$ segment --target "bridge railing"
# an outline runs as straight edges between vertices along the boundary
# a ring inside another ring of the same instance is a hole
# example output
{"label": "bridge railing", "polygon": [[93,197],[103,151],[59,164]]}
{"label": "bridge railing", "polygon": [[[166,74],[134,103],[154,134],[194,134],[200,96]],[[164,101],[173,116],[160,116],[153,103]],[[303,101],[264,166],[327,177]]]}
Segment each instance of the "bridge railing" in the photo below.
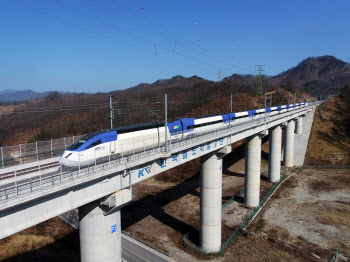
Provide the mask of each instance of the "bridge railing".
{"label": "bridge railing", "polygon": [[[141,159],[157,156],[166,151],[164,143],[161,145],[154,145],[142,148],[135,149],[131,152],[125,152],[121,154],[110,154],[106,157],[99,158],[95,158],[92,164],[86,166],[82,166],[71,168],[60,167],[57,172],[57,166],[55,171],[51,168],[46,169],[41,163],[39,159],[37,169],[34,174],[30,175],[26,173],[18,173],[15,166],[13,172],[6,174],[6,177],[0,177],[0,201],[6,200],[10,198],[18,197],[19,195],[26,194],[39,190],[45,187],[51,187],[75,179],[91,175],[92,174],[128,163],[129,166]],[[241,123],[229,124],[220,129],[212,129],[208,128],[200,134],[195,133],[195,132],[183,139],[173,139],[168,141],[168,150],[172,150],[183,147],[189,148],[194,145],[209,138],[215,138],[227,136],[233,133],[261,124],[267,123],[299,112],[306,109],[302,108],[292,111],[288,111],[285,113],[272,116],[268,115],[257,116],[246,122]]]}
{"label": "bridge railing", "polygon": [[0,148],[0,157],[1,164],[0,168],[3,168],[20,165],[27,163],[33,162],[50,158],[53,158],[61,155],[67,147],[82,137],[81,135],[79,136],[65,137],[63,138],[47,140],[48,141],[39,141],[33,143],[21,144],[14,146],[5,146]]}

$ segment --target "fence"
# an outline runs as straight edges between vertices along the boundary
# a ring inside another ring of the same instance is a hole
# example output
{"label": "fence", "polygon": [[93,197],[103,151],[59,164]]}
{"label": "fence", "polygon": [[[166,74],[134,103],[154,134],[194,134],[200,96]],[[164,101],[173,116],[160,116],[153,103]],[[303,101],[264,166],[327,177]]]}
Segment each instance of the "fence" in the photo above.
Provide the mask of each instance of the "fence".
{"label": "fence", "polygon": [[81,135],[79,136],[66,137],[57,139],[53,139],[46,141],[41,141],[33,143],[22,144],[14,146],[6,146],[0,148],[1,160],[1,168],[4,168],[17,165],[21,165],[23,164],[41,160],[56,157],[62,155],[62,154],[66,148],[82,137]]}
{"label": "fence", "polygon": [[338,247],[337,245],[336,252],[332,255],[331,256],[328,261],[329,262],[337,262],[339,257],[338,251]]}
{"label": "fence", "polygon": [[[198,255],[203,256],[218,256],[223,254],[232,241],[236,238],[240,231],[249,225],[250,223],[260,211],[265,204],[271,196],[277,189],[282,182],[283,182],[286,177],[286,173],[284,173],[281,178],[273,187],[259,204],[259,206],[255,208],[252,212],[239,226],[231,235],[222,246],[219,252],[215,253],[207,253],[202,250],[197,246],[192,243],[188,243],[188,234],[185,234],[183,238],[183,245],[194,252]],[[300,167],[296,172],[296,173],[300,172],[303,168],[304,167]]]}
{"label": "fence", "polygon": [[330,120],[332,119],[327,119],[323,117],[322,110],[323,108],[330,99],[332,99],[332,98],[337,96],[341,94],[340,93],[336,93],[336,94],[329,96],[327,98],[320,107],[319,110],[319,115],[322,120]]}

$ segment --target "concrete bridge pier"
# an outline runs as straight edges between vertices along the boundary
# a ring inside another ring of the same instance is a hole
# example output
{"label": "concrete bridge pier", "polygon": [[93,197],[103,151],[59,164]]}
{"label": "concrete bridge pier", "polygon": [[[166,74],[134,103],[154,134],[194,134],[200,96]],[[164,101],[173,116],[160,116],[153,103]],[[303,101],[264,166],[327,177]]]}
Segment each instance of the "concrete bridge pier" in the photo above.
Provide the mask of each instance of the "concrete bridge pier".
{"label": "concrete bridge pier", "polygon": [[301,134],[302,132],[303,120],[303,116],[299,116],[297,119],[296,124],[295,134]]}
{"label": "concrete bridge pier", "polygon": [[261,155],[261,139],[260,135],[253,135],[253,136],[246,138],[245,151],[245,181],[244,196],[244,200],[245,204],[251,207],[256,207],[259,205],[260,187],[260,177]]}
{"label": "concrete bridge pier", "polygon": [[295,120],[290,120],[285,128],[285,134],[284,153],[283,159],[285,167],[290,167],[294,166],[293,158],[294,150],[294,138],[295,124]]}
{"label": "concrete bridge pier", "polygon": [[120,209],[116,208],[111,210],[106,206],[102,206],[99,199],[98,200],[79,207],[79,219],[80,223],[79,228],[81,262],[95,262],[104,261],[122,262],[121,249],[121,228]]}
{"label": "concrete bridge pier", "polygon": [[281,149],[282,131],[281,126],[278,125],[269,129],[269,155],[268,176],[268,180],[271,182],[276,182],[280,180],[281,155]]}
{"label": "concrete bridge pier", "polygon": [[220,251],[221,245],[221,223],[222,195],[222,156],[214,152],[201,156],[200,160],[201,164],[200,183],[200,247],[207,253]]}

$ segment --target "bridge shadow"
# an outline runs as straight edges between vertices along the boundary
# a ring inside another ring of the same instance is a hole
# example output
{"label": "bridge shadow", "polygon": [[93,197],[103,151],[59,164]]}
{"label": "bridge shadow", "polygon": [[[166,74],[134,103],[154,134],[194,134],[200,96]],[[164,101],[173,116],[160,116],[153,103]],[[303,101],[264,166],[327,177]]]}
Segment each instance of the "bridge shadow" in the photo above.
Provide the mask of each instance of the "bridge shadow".
{"label": "bridge shadow", "polygon": [[[56,239],[53,243],[31,251],[16,255],[2,261],[7,262],[33,262],[31,261],[42,262],[50,261],[54,262],[63,261],[80,262],[79,230],[75,230],[70,233],[59,239]],[[32,243],[29,239],[27,243],[23,243],[23,245],[34,245],[39,243]],[[36,237],[40,238],[41,234]],[[41,236],[46,237],[46,234]]]}
{"label": "bridge shadow", "polygon": [[[149,195],[123,208],[121,213],[122,225],[122,230],[126,229],[150,215],[151,216],[176,231],[184,235],[188,232],[195,244],[199,242],[199,231],[194,225],[190,225],[165,212],[164,207],[172,202],[177,200],[189,194],[199,197],[199,193],[195,190],[199,187],[199,172],[196,175],[178,184],[155,195]],[[194,223],[199,223],[199,219],[198,221],[194,221]]]}
{"label": "bridge shadow", "polygon": [[[195,175],[174,186],[154,195],[149,195],[142,198],[137,201],[130,204],[123,208],[121,213],[122,225],[122,230],[124,230],[139,222],[149,216],[151,216],[165,225],[182,234],[183,235],[189,232],[189,238],[194,244],[199,244],[199,232],[198,227],[200,218],[195,216],[195,214],[191,224],[185,222],[167,213],[164,209],[165,206],[189,194],[200,198],[200,196],[198,188],[200,187],[200,182],[199,171]],[[245,144],[243,143],[232,150],[230,154],[226,156],[223,165],[223,170],[226,175],[240,177],[244,177],[245,175],[240,173],[229,171],[228,168],[242,159],[245,155]],[[243,203],[243,197],[235,196],[235,201]],[[228,196],[227,200],[231,198]]]}
{"label": "bridge shadow", "polygon": [[244,173],[240,173],[229,171],[231,170],[225,169],[227,170],[224,170],[225,175],[229,176],[240,177],[245,177],[245,174]]}
{"label": "bridge shadow", "polygon": [[[122,230],[124,230],[139,222],[149,216],[151,216],[165,225],[184,235],[189,232],[189,238],[194,244],[199,244],[199,231],[198,227],[200,218],[195,216],[195,214],[191,224],[185,222],[167,213],[164,209],[164,207],[174,201],[178,200],[187,195],[190,194],[197,197],[200,197],[198,188],[200,187],[200,182],[199,171],[195,175],[185,180],[174,186],[154,195],[149,195],[142,198],[137,201],[130,204],[123,208],[121,213],[122,225]],[[230,171],[227,169],[245,157],[245,145],[243,142],[242,144],[233,149],[229,155],[225,156],[225,160],[223,162],[223,169],[225,174],[230,176],[243,177],[246,175],[244,174]],[[236,195],[234,200],[240,203],[244,203],[244,198]],[[268,136],[263,138],[262,144],[268,141]],[[226,197],[227,201],[231,197]],[[268,158],[268,154],[266,153],[266,157]]]}

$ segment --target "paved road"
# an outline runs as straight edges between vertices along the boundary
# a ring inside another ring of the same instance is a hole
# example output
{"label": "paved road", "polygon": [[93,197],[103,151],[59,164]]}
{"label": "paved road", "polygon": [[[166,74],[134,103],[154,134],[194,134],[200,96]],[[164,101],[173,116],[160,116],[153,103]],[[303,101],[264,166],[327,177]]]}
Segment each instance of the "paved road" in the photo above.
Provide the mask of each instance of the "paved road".
{"label": "paved road", "polygon": [[122,255],[123,261],[132,262],[162,262],[175,261],[170,258],[135,240],[123,234],[122,235]]}

